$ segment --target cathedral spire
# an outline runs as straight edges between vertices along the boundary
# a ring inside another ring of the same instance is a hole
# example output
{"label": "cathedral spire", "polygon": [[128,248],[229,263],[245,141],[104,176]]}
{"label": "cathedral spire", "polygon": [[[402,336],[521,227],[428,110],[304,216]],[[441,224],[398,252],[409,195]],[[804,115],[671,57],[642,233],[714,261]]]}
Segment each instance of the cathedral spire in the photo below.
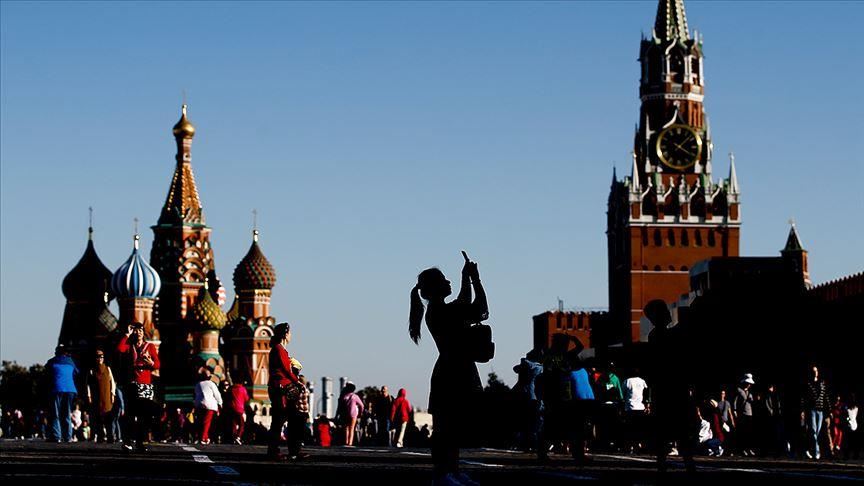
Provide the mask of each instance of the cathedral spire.
{"label": "cathedral spire", "polygon": [[654,37],[662,41],[671,41],[676,39],[682,42],[690,40],[690,36],[687,24],[686,13],[684,7],[683,0],[659,0],[657,14],[654,29]]}
{"label": "cathedral spire", "polygon": [[183,104],[181,111],[181,119],[173,126],[173,132],[177,145],[176,159],[177,163],[167,198],[158,221],[160,225],[174,225],[178,224],[197,225],[205,225],[203,211],[191,167],[191,145],[195,132],[195,128],[187,117],[187,105]]}

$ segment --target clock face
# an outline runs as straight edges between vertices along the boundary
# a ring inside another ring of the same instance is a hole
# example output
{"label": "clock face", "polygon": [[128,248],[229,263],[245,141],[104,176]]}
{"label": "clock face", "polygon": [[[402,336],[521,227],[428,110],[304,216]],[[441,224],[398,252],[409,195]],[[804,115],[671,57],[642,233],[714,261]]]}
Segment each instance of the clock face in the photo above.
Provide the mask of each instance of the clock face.
{"label": "clock face", "polygon": [[659,135],[657,139],[656,148],[657,156],[663,164],[670,168],[678,170],[683,170],[692,166],[700,159],[701,155],[703,142],[700,136],[691,126],[676,124],[664,129]]}

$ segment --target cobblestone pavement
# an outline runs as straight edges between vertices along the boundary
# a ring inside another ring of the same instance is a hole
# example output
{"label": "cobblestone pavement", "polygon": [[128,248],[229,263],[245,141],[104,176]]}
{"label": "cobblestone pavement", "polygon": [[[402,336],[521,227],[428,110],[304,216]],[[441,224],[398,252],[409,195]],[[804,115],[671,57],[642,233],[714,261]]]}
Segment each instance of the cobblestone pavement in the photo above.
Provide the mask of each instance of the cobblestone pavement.
{"label": "cobblestone pavement", "polygon": [[[414,485],[431,483],[431,458],[427,449],[393,449],[358,447],[307,448],[310,458],[297,462],[275,463],[264,459],[265,448],[261,446],[153,444],[149,453],[124,453],[117,445],[86,443],[60,444],[34,440],[0,440],[0,477],[7,485],[25,481],[54,481],[67,478],[90,482],[117,481],[131,482],[214,483],[248,484],[265,483],[307,484],[365,484],[369,483]],[[540,465],[531,454],[491,449],[469,449],[462,452],[462,468],[475,480],[485,485],[517,483],[532,486],[539,484],[564,484],[579,480],[620,484],[645,484],[668,483],[691,484],[721,483],[726,484],[767,483],[864,481],[864,461],[830,461],[774,460],[743,458],[698,458],[696,475],[688,475],[677,458],[670,458],[669,472],[659,475],[651,457],[595,453],[582,469],[565,456],[553,456],[550,462]]]}

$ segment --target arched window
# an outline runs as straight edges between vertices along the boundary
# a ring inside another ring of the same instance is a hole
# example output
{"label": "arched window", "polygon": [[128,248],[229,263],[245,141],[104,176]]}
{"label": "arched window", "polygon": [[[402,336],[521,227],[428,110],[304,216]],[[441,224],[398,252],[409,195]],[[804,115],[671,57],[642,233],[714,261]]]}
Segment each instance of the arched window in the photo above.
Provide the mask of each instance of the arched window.
{"label": "arched window", "polygon": [[681,271],[689,271],[688,266],[685,265],[680,267]]}
{"label": "arched window", "polygon": [[685,229],[682,230],[681,239],[681,246],[685,247],[689,246],[689,238],[688,231]]}
{"label": "arched window", "polygon": [[671,271],[675,271],[675,269],[674,265],[669,265],[668,268]]}
{"label": "arched window", "polygon": [[669,228],[667,232],[668,245],[674,247],[676,243],[675,233],[673,229]]}
{"label": "arched window", "polygon": [[695,242],[695,246],[700,247],[701,247],[703,243],[702,240],[702,235],[701,230],[697,229],[695,231],[694,229]]}
{"label": "arched window", "polygon": [[661,271],[661,267],[659,265],[655,265],[654,270],[655,271]]}
{"label": "arched window", "polygon": [[708,233],[708,246],[712,247],[716,246],[715,231],[709,228]]}
{"label": "arched window", "polygon": [[656,247],[662,246],[662,238],[661,233],[659,229],[655,229],[654,232],[654,246],[658,246]]}
{"label": "arched window", "polygon": [[682,53],[676,51],[671,54],[670,61],[670,75],[673,82],[678,83],[683,83],[684,77],[684,57]]}
{"label": "arched window", "polygon": [[648,266],[647,265],[643,265],[642,268],[643,271],[647,271],[648,270]]}
{"label": "arched window", "polygon": [[647,228],[643,227],[641,229],[642,246],[643,246],[647,247],[649,243],[648,242],[648,233]]}

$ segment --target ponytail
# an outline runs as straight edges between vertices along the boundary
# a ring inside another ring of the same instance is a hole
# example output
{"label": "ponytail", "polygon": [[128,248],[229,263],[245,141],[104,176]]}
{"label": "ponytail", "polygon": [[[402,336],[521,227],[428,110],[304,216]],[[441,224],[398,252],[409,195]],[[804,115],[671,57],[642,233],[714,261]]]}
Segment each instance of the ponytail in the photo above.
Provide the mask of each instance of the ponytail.
{"label": "ponytail", "polygon": [[409,320],[409,336],[415,344],[418,344],[421,336],[421,324],[424,314],[425,309],[419,293],[419,284],[411,290],[411,300]]}

